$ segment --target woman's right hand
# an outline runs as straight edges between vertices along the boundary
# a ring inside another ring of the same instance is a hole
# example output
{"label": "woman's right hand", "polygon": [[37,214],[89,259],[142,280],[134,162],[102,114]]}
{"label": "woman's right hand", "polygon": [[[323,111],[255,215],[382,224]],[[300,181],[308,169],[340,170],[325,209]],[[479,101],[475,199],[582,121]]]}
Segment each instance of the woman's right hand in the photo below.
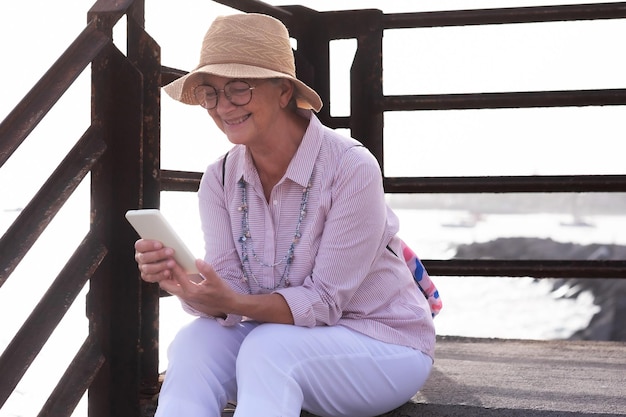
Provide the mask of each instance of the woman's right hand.
{"label": "woman's right hand", "polygon": [[175,267],[176,263],[173,258],[174,250],[165,246],[160,241],[154,240],[140,239],[135,242],[135,257],[142,279],[147,282],[155,283],[159,283],[164,280],[169,280],[173,279],[172,269]]}

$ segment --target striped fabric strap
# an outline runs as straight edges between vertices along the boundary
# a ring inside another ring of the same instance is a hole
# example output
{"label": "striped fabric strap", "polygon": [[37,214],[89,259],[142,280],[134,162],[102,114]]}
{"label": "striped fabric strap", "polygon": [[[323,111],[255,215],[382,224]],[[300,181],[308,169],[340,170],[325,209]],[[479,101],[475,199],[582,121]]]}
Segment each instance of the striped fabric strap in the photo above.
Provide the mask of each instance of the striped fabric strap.
{"label": "striped fabric strap", "polygon": [[401,245],[404,259],[412,273],[415,280],[422,293],[426,298],[429,304],[431,312],[433,318],[439,313],[442,308],[442,302],[438,291],[420,260],[411,248],[403,241]]}

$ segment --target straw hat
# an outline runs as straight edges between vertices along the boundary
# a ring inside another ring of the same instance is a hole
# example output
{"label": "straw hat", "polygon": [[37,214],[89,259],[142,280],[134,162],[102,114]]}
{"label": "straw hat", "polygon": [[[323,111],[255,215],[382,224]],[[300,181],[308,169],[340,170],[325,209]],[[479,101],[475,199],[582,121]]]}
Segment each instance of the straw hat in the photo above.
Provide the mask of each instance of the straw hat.
{"label": "straw hat", "polygon": [[165,86],[164,90],[173,98],[184,103],[194,105],[198,104],[193,93],[195,87],[203,83],[203,74],[210,74],[228,78],[254,79],[259,78],[288,78],[295,84],[297,107],[319,111],[323,105],[319,95],[312,89],[296,78],[294,58],[287,29],[279,20],[266,15],[250,13],[216,17],[203,39],[199,65],[188,74]]}

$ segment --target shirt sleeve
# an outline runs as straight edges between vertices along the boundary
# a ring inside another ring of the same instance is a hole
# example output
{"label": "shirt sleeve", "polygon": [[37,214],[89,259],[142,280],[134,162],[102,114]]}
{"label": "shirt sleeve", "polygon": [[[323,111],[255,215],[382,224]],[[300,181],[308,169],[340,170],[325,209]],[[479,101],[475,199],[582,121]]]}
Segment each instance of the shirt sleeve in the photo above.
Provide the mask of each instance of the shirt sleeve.
{"label": "shirt sleeve", "polygon": [[295,324],[301,326],[334,325],[343,317],[345,307],[350,304],[369,273],[376,258],[384,246],[387,214],[381,173],[378,163],[368,150],[360,145],[347,149],[341,158],[328,189],[321,190],[330,193],[331,205],[322,228],[321,238],[312,273],[304,282],[303,286],[286,288],[276,291],[284,297],[291,309]]}
{"label": "shirt sleeve", "polygon": [[233,326],[242,321],[242,316],[233,314],[228,314],[226,318],[217,318],[210,316],[205,313],[199,311],[183,300],[180,299],[183,311],[191,315],[199,317],[214,318],[224,327],[229,327]]}

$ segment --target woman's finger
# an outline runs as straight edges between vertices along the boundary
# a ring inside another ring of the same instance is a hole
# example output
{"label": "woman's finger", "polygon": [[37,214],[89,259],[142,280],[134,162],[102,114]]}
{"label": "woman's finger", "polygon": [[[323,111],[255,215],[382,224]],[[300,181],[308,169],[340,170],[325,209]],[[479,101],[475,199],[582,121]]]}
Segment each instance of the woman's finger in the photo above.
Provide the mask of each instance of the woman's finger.
{"label": "woman's finger", "polygon": [[172,295],[177,296],[183,298],[183,292],[180,286],[176,280],[170,277],[167,279],[162,279],[159,283],[160,288]]}
{"label": "woman's finger", "polygon": [[188,294],[196,294],[198,290],[198,283],[202,281],[202,277],[196,274],[188,274],[175,262],[171,269],[173,279],[178,285],[183,293]]}
{"label": "woman's finger", "polygon": [[163,244],[161,242],[157,240],[144,239],[140,239],[135,242],[134,248],[135,246],[136,251],[141,252],[146,252],[151,251],[158,250],[163,248]]}

